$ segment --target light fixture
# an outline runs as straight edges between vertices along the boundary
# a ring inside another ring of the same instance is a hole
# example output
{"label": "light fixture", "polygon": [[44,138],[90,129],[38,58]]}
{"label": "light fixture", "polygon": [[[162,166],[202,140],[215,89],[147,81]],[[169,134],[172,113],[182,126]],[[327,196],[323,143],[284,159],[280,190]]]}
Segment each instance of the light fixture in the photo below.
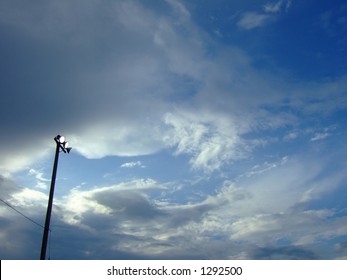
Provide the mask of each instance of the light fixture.
{"label": "light fixture", "polygon": [[65,137],[60,135],[57,135],[54,139],[61,149],[64,153],[68,153],[70,152],[72,148],[68,146],[70,145],[69,144],[66,140],[65,142]]}
{"label": "light fixture", "polygon": [[65,137],[63,136],[57,135],[56,139],[57,139],[58,142],[63,143],[65,142]]}

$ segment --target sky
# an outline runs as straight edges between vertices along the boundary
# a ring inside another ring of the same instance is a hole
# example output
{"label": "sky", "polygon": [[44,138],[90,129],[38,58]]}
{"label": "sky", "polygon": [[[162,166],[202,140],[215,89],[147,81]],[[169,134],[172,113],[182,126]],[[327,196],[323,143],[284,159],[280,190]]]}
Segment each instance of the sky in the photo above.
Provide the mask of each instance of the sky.
{"label": "sky", "polygon": [[254,0],[241,1],[225,0],[112,0],[34,0],[0,0],[0,90],[1,94],[0,127],[0,259],[39,259],[55,150],[54,136],[64,135],[72,147],[71,154],[60,153],[47,255],[51,259],[266,259],[347,259],[347,124],[347,6],[344,1]]}

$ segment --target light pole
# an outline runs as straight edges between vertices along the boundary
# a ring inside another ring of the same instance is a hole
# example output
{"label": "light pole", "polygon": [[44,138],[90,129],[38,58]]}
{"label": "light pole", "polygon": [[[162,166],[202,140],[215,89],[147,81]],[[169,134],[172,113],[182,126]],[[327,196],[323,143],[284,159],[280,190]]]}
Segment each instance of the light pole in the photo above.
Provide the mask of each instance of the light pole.
{"label": "light pole", "polygon": [[46,217],[44,230],[42,242],[41,252],[40,259],[45,261],[46,257],[46,251],[49,231],[51,214],[53,201],[54,190],[57,170],[59,156],[60,150],[64,152],[65,153],[69,153],[71,149],[66,141],[64,136],[57,135],[54,139],[56,143],[56,149],[53,169],[51,183],[48,203]]}

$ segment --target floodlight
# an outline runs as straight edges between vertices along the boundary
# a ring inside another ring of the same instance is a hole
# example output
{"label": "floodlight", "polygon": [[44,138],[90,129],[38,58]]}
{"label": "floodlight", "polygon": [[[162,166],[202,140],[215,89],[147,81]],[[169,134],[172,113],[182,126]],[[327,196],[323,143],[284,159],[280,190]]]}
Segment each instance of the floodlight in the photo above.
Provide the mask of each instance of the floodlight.
{"label": "floodlight", "polygon": [[60,136],[58,139],[59,142],[63,144],[65,141],[65,137],[64,136]]}

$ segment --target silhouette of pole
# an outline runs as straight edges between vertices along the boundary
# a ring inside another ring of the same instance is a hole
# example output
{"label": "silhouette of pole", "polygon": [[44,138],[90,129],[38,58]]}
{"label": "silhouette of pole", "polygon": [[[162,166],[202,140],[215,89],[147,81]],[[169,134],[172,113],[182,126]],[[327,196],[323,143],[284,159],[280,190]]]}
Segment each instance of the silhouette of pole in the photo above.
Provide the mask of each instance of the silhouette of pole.
{"label": "silhouette of pole", "polygon": [[46,217],[44,231],[42,242],[41,252],[41,256],[40,259],[45,261],[46,257],[46,251],[48,238],[49,230],[51,215],[53,200],[55,184],[57,170],[59,155],[60,146],[57,142],[56,149],[54,163],[52,175],[50,190],[48,203]]}
{"label": "silhouette of pole", "polygon": [[60,150],[61,148],[64,153],[69,153],[71,149],[71,148],[68,147],[68,144],[63,136],[58,135],[58,136],[54,138],[56,145],[55,157],[54,162],[51,183],[48,203],[45,223],[43,236],[41,250],[40,260],[45,260],[46,258],[46,254],[47,244],[49,232],[51,215],[53,203],[54,190],[55,186],[56,177],[58,164]]}

